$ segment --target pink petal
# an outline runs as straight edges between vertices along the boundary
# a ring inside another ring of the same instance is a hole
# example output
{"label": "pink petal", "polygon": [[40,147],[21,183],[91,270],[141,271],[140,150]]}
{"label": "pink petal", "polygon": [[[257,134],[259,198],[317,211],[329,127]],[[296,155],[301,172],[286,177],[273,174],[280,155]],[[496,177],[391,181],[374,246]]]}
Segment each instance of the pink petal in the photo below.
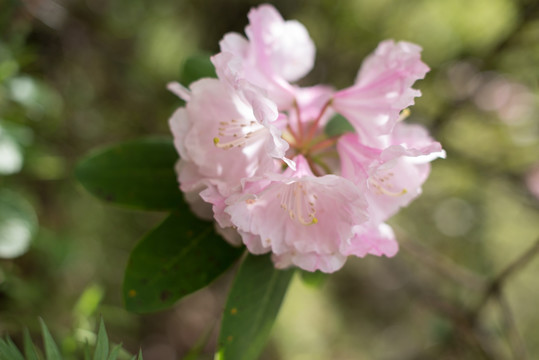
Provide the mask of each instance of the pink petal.
{"label": "pink petal", "polygon": [[354,255],[362,258],[368,254],[379,256],[384,255],[388,257],[393,257],[398,251],[399,247],[392,229],[389,225],[382,223],[377,226],[369,225],[362,225],[354,227],[354,237],[342,245],[341,252],[346,255]]}
{"label": "pink petal", "polygon": [[229,204],[225,211],[230,214],[231,222],[242,232],[258,235],[265,247],[271,246],[272,252],[277,255],[289,254],[295,265],[307,268],[307,263],[313,259],[310,253],[317,254],[322,259],[318,266],[322,270],[331,268],[324,264],[332,258],[341,258],[339,251],[340,242],[348,240],[352,235],[352,227],[367,219],[365,211],[366,204],[359,189],[346,179],[333,175],[313,177],[306,168],[306,161],[301,157],[296,158],[297,168],[295,173],[283,175],[279,178],[274,174],[275,179],[259,191],[249,191],[247,187],[242,197]]}
{"label": "pink petal", "polygon": [[365,144],[372,144],[371,141],[378,136],[390,133],[399,118],[400,111],[414,103],[414,97],[420,96],[420,92],[411,88],[415,81],[423,78],[429,69],[420,59],[421,47],[405,42],[394,43],[391,39],[380,44],[374,53],[365,60],[358,74],[356,82],[353,86],[336,93],[332,104],[335,110],[347,118],[355,128]]}
{"label": "pink petal", "polygon": [[312,67],[314,63],[315,49],[314,45],[303,25],[295,21],[285,21],[272,5],[262,5],[257,8],[252,9],[248,16],[251,23],[245,28],[248,40],[235,33],[228,33],[220,43],[221,49],[220,53],[212,57],[219,78],[235,88],[242,80],[250,83],[266,92],[267,96],[278,105],[280,109],[290,107],[294,99],[294,93],[289,81],[294,81],[304,76]]}
{"label": "pink petal", "polygon": [[282,77],[285,81],[296,81],[308,73],[314,65],[315,49],[314,45],[307,31],[303,25],[296,21],[285,21],[273,6],[269,5],[262,5],[257,8],[252,9],[248,16],[250,24],[246,29],[246,33],[253,46],[257,62],[260,69],[271,77],[276,76]]}

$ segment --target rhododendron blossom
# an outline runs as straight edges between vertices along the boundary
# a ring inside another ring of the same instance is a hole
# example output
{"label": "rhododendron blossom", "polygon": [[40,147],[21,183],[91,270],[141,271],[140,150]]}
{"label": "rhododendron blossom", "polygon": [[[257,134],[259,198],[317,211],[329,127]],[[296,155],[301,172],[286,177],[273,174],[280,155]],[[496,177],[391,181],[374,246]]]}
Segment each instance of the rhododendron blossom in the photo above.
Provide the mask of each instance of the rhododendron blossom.
{"label": "rhododendron blossom", "polygon": [[[383,41],[364,62],[353,85],[340,91],[324,85],[301,87],[291,83],[306,75],[314,64],[315,49],[306,29],[297,21],[285,21],[270,4],[251,9],[245,37],[236,33],[227,34],[220,43],[221,51],[211,58],[219,79],[200,79],[187,89],[176,83],[169,84],[169,89],[186,101],[186,105],[176,111],[169,122],[180,157],[177,169],[181,189],[197,214],[204,217],[213,217],[221,234],[232,244],[243,243],[252,254],[272,253],[275,266],[281,268],[293,265],[309,271],[333,272],[342,267],[348,256],[384,255],[389,257],[397,254],[398,246],[393,231],[386,221],[420,194],[422,185],[430,173],[430,160],[446,156],[440,144],[434,141],[421,126],[407,124],[403,121],[408,108],[421,93],[411,87],[429,71],[420,58],[420,46],[405,42]],[[354,131],[329,136],[325,126],[333,117],[349,122]]]}

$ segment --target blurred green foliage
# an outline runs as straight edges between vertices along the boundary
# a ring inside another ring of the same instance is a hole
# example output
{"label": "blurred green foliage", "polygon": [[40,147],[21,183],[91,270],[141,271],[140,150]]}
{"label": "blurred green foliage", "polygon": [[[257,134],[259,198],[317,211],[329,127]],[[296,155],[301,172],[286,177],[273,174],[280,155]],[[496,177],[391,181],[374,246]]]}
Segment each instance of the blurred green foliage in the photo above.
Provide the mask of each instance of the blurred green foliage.
{"label": "blurred green foliage", "polygon": [[[0,355],[3,359],[16,360],[38,360],[42,359],[49,360],[60,360],[64,359],[45,322],[41,319],[41,330],[43,339],[44,351],[44,356],[32,340],[26,328],[24,334],[23,346],[24,350],[21,352],[13,342],[9,336],[4,339],[0,339]],[[97,339],[93,341],[92,349],[87,341],[79,353],[86,360],[116,360],[120,359],[143,360],[140,351],[138,356],[131,356],[123,349],[121,345],[116,345],[111,349],[109,349],[109,340],[103,320],[101,319],[97,335]]]}
{"label": "blurred green foliage", "polygon": [[[0,21],[0,238],[15,223],[31,241],[25,255],[0,259],[0,331],[21,345],[25,325],[34,333],[39,333],[38,315],[44,318],[67,356],[75,356],[75,344],[92,335],[100,313],[106,320],[111,339],[134,353],[142,345],[145,359],[177,359],[211,331],[223,306],[229,277],[190,297],[169,312],[143,317],[129,314],[122,307],[121,284],[128,256],[138,238],[165,217],[162,213],[140,214],[103,206],[78,187],[73,176],[76,161],[93,147],[148,135],[170,136],[166,121],[180,101],[165,89],[166,82],[182,79],[181,70],[190,56],[218,52],[218,42],[225,32],[243,30],[249,8],[260,2],[252,0],[144,1],[137,0],[33,1],[3,0]],[[539,5],[533,0],[413,0],[351,0],[289,1],[272,1],[285,18],[301,20],[310,32],[318,50],[315,68],[302,82],[302,86],[321,82],[341,87],[351,84],[363,58],[386,38],[416,42],[424,48],[423,57],[433,70],[417,86],[422,92],[408,121],[425,124],[448,151],[448,159],[435,161],[422,197],[392,220],[403,245],[410,238],[487,279],[497,274],[539,237],[539,204],[524,181],[539,162],[539,40]],[[504,294],[512,313],[508,318],[492,300],[481,313],[479,345],[453,309],[476,307],[482,295],[433,272],[423,257],[413,257],[405,245],[395,259],[351,259],[345,268],[314,289],[294,280],[264,359],[318,359],[517,358],[519,342],[524,342],[529,359],[539,357],[539,314],[537,310],[539,260],[533,261],[505,284]],[[212,358],[217,336],[212,335],[200,358]]]}

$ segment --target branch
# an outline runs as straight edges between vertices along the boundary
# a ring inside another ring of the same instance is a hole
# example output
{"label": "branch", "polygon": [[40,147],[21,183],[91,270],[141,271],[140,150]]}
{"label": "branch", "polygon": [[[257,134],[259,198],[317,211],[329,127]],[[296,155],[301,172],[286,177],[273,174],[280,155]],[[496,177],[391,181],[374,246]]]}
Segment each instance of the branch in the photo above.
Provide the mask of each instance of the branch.
{"label": "branch", "polygon": [[503,358],[495,345],[497,344],[491,341],[491,338],[482,332],[476,326],[466,310],[459,305],[451,302],[441,296],[432,290],[426,291],[423,286],[423,282],[411,281],[406,288],[406,289],[412,297],[424,304],[424,306],[446,317],[453,325],[457,336],[480,355],[480,359],[489,360],[498,360]]}
{"label": "branch", "polygon": [[501,292],[497,296],[497,298],[503,319],[506,332],[510,347],[512,352],[515,359],[519,359],[524,360],[528,359],[527,350],[524,341],[521,336],[516,325],[512,311],[507,301]]}
{"label": "branch", "polygon": [[399,238],[406,240],[401,242],[401,247],[412,256],[424,264],[428,266],[440,274],[456,282],[469,289],[479,291],[484,291],[487,287],[487,283],[485,279],[469,270],[457,264],[453,261],[418,242],[407,239],[403,236],[399,235]]}
{"label": "branch", "polygon": [[482,299],[474,312],[476,314],[478,314],[488,301],[491,296],[499,294],[504,284],[508,279],[509,277],[513,275],[520,270],[532,260],[539,252],[539,239],[537,239],[535,243],[527,250],[523,254],[517,258],[495,277],[491,280],[489,285]]}

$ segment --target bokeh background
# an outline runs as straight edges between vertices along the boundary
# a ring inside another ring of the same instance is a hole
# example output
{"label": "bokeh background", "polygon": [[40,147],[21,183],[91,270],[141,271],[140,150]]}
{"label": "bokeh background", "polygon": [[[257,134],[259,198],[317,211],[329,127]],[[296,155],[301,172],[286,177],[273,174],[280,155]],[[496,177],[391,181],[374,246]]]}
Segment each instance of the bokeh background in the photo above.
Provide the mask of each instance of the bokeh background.
{"label": "bokeh background", "polygon": [[[328,83],[340,88],[351,84],[363,58],[383,39],[407,40],[423,46],[423,59],[433,70],[415,86],[423,92],[407,121],[424,124],[446,149],[448,159],[435,161],[423,195],[391,221],[403,247],[395,258],[350,259],[344,269],[315,286],[296,278],[291,286],[263,359],[304,360],[351,359],[539,359],[539,262],[532,247],[539,237],[539,2],[533,0],[320,0],[271,1],[287,19],[298,19],[307,27],[318,49],[315,69],[300,84]],[[180,102],[165,89],[166,82],[179,79],[184,61],[194,55],[217,53],[219,39],[228,31],[244,31],[248,9],[260,2],[244,0],[0,0],[0,335],[9,335],[18,342],[25,326],[38,338],[38,316],[43,318],[66,354],[76,359],[76,343],[92,338],[96,322],[102,315],[112,339],[134,353],[141,347],[146,360],[181,359],[195,343],[209,339],[200,359],[212,359],[219,318],[232,273],[222,276],[214,285],[181,301],[174,309],[153,315],[136,316],[123,310],[120,289],[128,255],[138,239],[161,220],[165,214],[139,213],[106,206],[86,193],[74,179],[73,170],[78,158],[98,146],[149,135],[169,136],[167,119]],[[505,278],[495,281],[513,263]]]}

